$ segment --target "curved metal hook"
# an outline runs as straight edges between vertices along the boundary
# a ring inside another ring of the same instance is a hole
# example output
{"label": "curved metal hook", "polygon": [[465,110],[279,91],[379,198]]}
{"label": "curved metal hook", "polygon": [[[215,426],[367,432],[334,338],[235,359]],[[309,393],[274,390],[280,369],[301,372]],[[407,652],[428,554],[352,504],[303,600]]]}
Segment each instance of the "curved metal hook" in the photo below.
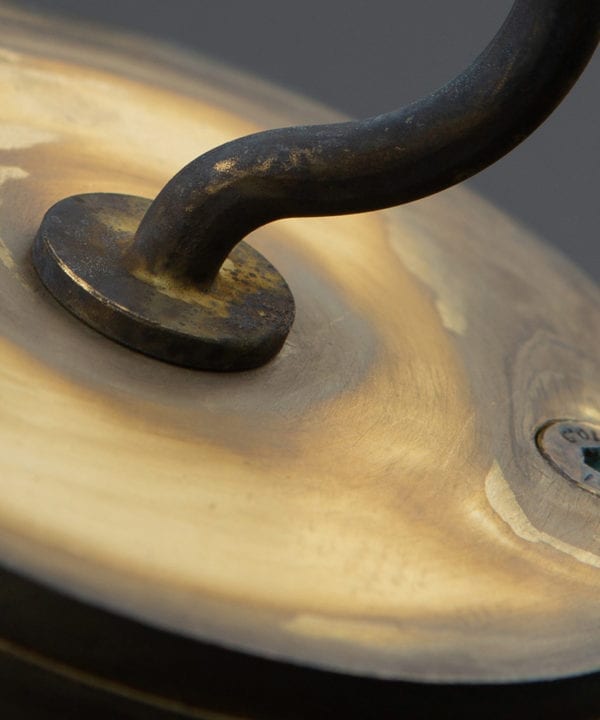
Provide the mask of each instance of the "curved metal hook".
{"label": "curved metal hook", "polygon": [[[517,0],[505,23],[490,45],[462,75],[427,97],[397,111],[358,122],[280,129],[247,136],[212,150],[188,165],[166,185],[154,202],[135,197],[100,193],[62,199],[46,213],[34,242],[33,262],[44,284],[65,307],[100,332],[146,354],[189,367],[222,371],[255,368],[271,359],[282,346],[294,320],[294,299],[284,279],[261,255],[240,240],[257,227],[279,218],[353,213],[383,208],[423,197],[469,177],[506,153],[535,129],[561,100],[582,70],[597,44],[600,24],[600,0]],[[119,234],[106,218],[126,216],[136,233]],[[231,262],[221,266],[231,251]]]}
{"label": "curved metal hook", "polygon": [[249,233],[269,221],[288,217],[344,214],[374,210],[408,202],[436,192],[468,178],[501,157],[528,136],[562,100],[589,60],[599,39],[600,3],[596,0],[517,0],[500,31],[480,56],[461,75],[432,94],[397,111],[356,122],[277,129],[240,138],[212,150],[191,162],[167,184],[147,211],[138,230],[129,258],[132,264],[184,284],[209,285],[233,247]]}

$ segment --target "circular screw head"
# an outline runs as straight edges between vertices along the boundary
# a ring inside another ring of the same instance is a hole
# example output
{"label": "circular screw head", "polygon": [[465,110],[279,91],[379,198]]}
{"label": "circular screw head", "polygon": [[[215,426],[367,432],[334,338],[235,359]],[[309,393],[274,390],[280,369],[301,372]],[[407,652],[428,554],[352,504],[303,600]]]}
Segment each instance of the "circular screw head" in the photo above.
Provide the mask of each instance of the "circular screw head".
{"label": "circular screw head", "polygon": [[545,424],[536,434],[536,443],[539,450],[552,467],[565,477],[584,489],[596,495],[600,495],[600,425],[586,421],[568,420],[555,420]]}

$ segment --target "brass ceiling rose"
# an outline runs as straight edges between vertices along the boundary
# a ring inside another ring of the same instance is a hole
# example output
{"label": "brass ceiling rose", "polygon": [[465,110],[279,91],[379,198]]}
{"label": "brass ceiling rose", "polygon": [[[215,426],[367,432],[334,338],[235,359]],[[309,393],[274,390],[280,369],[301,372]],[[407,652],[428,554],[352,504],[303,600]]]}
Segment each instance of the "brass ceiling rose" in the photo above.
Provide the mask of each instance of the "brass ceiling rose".
{"label": "brass ceiling rose", "polygon": [[[204,372],[133,351],[94,329],[102,300],[83,323],[51,296],[33,265],[31,250],[49,210],[77,195],[79,219],[90,228],[103,217],[99,199],[135,198],[123,217],[136,216],[133,225],[104,220],[115,253],[127,247],[148,204],[190,159],[269,127],[333,123],[342,119],[321,106],[170,48],[31,16],[2,5],[0,16],[0,354],[0,708],[28,707],[30,718],[79,713],[79,717],[230,720],[442,717],[450,706],[466,718],[594,718],[600,706],[600,500],[549,463],[536,444],[540,429],[561,418],[587,428],[600,426],[598,346],[600,293],[586,275],[484,200],[460,187],[380,213],[292,218],[259,227],[237,251],[264,265],[284,300],[287,339],[267,364],[242,372]],[[110,258],[94,245],[78,256],[82,281]]]}

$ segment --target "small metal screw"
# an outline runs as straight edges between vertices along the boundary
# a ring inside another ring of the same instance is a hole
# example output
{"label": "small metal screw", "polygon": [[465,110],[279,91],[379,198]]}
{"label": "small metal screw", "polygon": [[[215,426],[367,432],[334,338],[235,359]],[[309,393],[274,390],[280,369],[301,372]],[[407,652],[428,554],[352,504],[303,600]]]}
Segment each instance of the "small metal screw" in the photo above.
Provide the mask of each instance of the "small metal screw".
{"label": "small metal screw", "polygon": [[590,492],[600,496],[600,426],[585,421],[569,420],[553,420],[541,427],[536,436],[536,444],[543,457],[549,462],[552,467],[565,477]]}

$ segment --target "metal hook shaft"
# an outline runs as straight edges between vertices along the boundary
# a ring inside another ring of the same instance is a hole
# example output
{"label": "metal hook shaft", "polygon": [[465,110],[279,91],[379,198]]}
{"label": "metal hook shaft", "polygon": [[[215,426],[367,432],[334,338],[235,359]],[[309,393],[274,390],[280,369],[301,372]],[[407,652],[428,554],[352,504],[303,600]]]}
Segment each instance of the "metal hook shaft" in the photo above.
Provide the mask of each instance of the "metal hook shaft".
{"label": "metal hook shaft", "polygon": [[202,155],[179,172],[158,195],[143,219],[130,252],[130,261],[147,271],[186,284],[209,286],[231,249],[255,228],[279,218],[357,213],[398,205],[435,193],[469,177],[488,166],[526,138],[561,101],[590,59],[599,38],[600,4],[597,0],[517,0],[498,34],[467,70],[439,90],[399,110],[358,122],[277,129],[237,139]]}

